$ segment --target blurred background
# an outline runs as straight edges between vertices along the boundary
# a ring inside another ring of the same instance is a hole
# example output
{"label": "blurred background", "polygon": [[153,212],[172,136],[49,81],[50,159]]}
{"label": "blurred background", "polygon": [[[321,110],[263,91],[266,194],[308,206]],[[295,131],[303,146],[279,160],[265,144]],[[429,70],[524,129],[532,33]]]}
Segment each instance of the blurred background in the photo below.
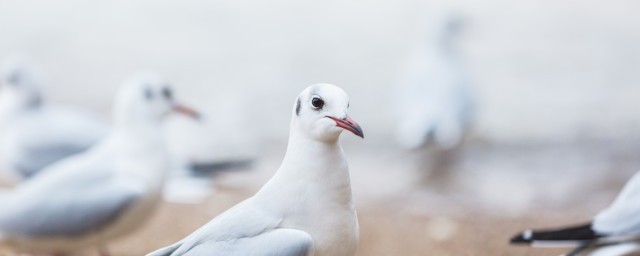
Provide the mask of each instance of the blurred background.
{"label": "blurred background", "polygon": [[[344,87],[351,99],[350,115],[364,127],[366,140],[344,135],[342,140],[350,165],[355,202],[359,212],[361,231],[360,255],[545,255],[564,251],[508,246],[508,239],[517,232],[532,227],[547,227],[585,221],[609,204],[625,182],[640,166],[640,71],[640,21],[636,15],[640,2],[628,0],[592,1],[523,0],[449,1],[386,0],[364,1],[217,1],[122,0],[105,2],[28,0],[24,1],[0,1],[0,59],[17,52],[30,56],[45,73],[47,99],[55,103],[85,107],[109,117],[114,94],[124,80],[140,70],[154,70],[168,79],[176,89],[177,97],[204,112],[205,120],[201,126],[177,118],[166,125],[177,151],[194,159],[214,159],[257,158],[252,170],[225,174],[215,179],[216,193],[200,204],[165,203],[144,229],[112,246],[114,255],[139,255],[180,239],[232,205],[252,195],[276,170],[286,149],[289,122],[295,97],[307,86],[321,81]],[[419,55],[421,47],[432,47],[442,17],[453,17],[459,27],[451,44],[468,79],[467,89],[473,97],[473,118],[464,141],[453,149],[446,149],[449,160],[444,168],[432,166],[443,150],[426,147],[410,150],[399,145],[394,137],[403,111],[401,94],[407,60]]]}

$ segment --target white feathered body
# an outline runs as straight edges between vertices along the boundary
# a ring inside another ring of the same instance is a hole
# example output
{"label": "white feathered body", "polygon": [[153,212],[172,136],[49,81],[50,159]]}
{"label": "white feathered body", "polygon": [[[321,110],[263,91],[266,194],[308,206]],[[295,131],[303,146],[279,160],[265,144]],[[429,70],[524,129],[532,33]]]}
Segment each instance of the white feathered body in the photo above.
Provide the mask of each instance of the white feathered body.
{"label": "white feathered body", "polygon": [[[49,193],[53,196],[61,191],[70,190],[81,194],[84,189],[100,186],[111,187],[108,183],[120,190],[128,190],[129,194],[138,195],[113,221],[90,232],[75,236],[45,236],[41,237],[25,236],[15,236],[11,234],[3,234],[0,229],[0,244],[19,251],[42,253],[61,252],[72,252],[82,248],[87,248],[103,246],[112,239],[129,233],[140,227],[149,217],[161,200],[161,193],[168,166],[167,160],[161,140],[152,139],[141,143],[128,143],[124,146],[124,140],[145,140],[144,136],[129,136],[120,134],[106,139],[86,153],[63,160],[55,164],[39,177],[18,187],[14,194],[9,194],[7,198],[20,205],[20,201],[29,200],[33,197],[41,197]],[[105,200],[109,200],[109,191],[104,191]],[[99,200],[92,204],[101,204]]]}
{"label": "white feathered body", "polygon": [[[263,188],[255,197],[256,202],[260,202],[264,208],[271,212],[282,215],[284,220],[279,226],[305,231],[313,238],[315,255],[325,255],[348,256],[355,255],[359,237],[359,229],[356,211],[352,199],[348,167],[342,149],[339,144],[325,144],[316,142],[304,150],[300,150],[291,142],[289,146],[294,148],[289,150],[278,173]],[[294,166],[306,166],[304,170],[294,169]]]}
{"label": "white feathered body", "polygon": [[[336,143],[330,144],[294,139],[290,139],[287,154],[280,168],[275,175],[255,196],[244,201],[223,213],[195,232],[178,243],[154,252],[148,255],[241,255],[261,253],[268,255],[278,255],[280,243],[286,248],[291,245],[307,243],[304,238],[310,236],[312,247],[307,256],[352,256],[356,254],[359,236],[359,229],[356,211],[352,201],[348,167],[340,145]],[[302,231],[291,236],[281,235],[266,239],[266,243],[256,245],[257,248],[248,248],[252,243],[237,245],[232,241],[242,241],[242,239],[258,239],[271,232],[283,230]],[[197,245],[212,244],[199,249]],[[233,248],[239,246],[244,248]]]}
{"label": "white feathered body", "polygon": [[35,174],[49,165],[67,157],[81,152],[89,148],[105,137],[108,132],[108,125],[91,113],[74,109],[44,105],[37,108],[25,110],[0,118],[0,166],[4,169],[15,172],[17,176],[29,176]]}
{"label": "white feathered body", "polygon": [[343,126],[359,136],[363,136],[361,128],[347,114],[348,98],[345,92],[338,87],[327,84],[316,84],[305,89],[296,99],[292,113],[291,131],[285,156],[280,167],[272,178],[253,196],[221,214],[193,233],[177,243],[150,253],[148,256],[258,255],[273,256],[352,256],[356,254],[359,236],[357,215],[352,199],[349,170],[342,148],[338,141]]}
{"label": "white feathered body", "polygon": [[593,225],[594,232],[595,231],[602,234],[611,235],[640,235],[640,172],[638,172],[629,180],[621,192],[612,204],[606,209],[601,212],[594,218]]}

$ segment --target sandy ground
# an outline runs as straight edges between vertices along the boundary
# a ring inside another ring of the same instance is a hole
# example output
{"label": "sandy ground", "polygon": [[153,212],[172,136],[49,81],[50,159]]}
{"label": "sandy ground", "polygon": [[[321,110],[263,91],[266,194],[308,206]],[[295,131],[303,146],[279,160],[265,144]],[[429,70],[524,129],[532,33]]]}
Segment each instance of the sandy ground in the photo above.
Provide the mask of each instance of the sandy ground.
{"label": "sandy ground", "polygon": [[[399,153],[387,145],[361,146],[363,142],[346,137],[343,141],[350,163],[354,199],[358,209],[361,232],[359,255],[538,255],[560,255],[565,249],[532,248],[508,245],[509,238],[517,232],[534,227],[542,228],[584,222],[608,205],[640,164],[640,158],[635,154],[640,148],[631,142],[594,142],[588,143],[524,145],[490,144],[474,141],[459,150],[450,163],[434,166],[431,152]],[[113,255],[141,255],[179,240],[236,203],[252,195],[276,170],[284,151],[284,144],[264,153],[251,170],[225,174],[216,178],[216,194],[199,204],[163,203],[142,229],[109,245]],[[90,250],[77,255],[95,255]]]}
{"label": "sandy ground", "polygon": [[[361,241],[358,255],[548,255],[559,254],[566,250],[541,249],[535,250],[523,247],[509,247],[506,242],[509,236],[515,231],[533,225],[550,225],[570,222],[577,217],[584,217],[579,214],[573,215],[567,214],[552,221],[550,216],[540,216],[536,219],[520,218],[506,220],[481,216],[463,216],[454,218],[426,215],[408,215],[393,209],[373,208],[360,208],[359,212],[361,228]],[[113,255],[141,255],[161,246],[175,242],[208,221],[212,217],[221,212],[243,197],[236,194],[220,193],[205,204],[196,206],[165,204],[147,226],[140,232],[111,246]],[[433,229],[440,230],[446,234],[442,235]]]}
{"label": "sandy ground", "polygon": [[[405,159],[383,158],[362,148],[359,153],[349,153],[353,148],[347,147],[346,152],[350,155],[354,195],[358,208],[361,227],[361,241],[358,255],[560,255],[566,249],[532,248],[508,245],[508,239],[517,232],[533,227],[550,227],[587,221],[602,208],[606,207],[638,165],[640,158],[629,152],[637,152],[637,146],[623,143],[614,144],[598,143],[579,145],[499,146],[474,143],[460,151],[457,162],[451,164],[444,175],[424,175],[424,163],[415,160],[426,158],[422,152]],[[228,208],[254,193],[270,175],[280,160],[277,153],[271,153],[250,172],[231,173],[218,178],[216,194],[201,204],[193,205],[165,203],[144,228],[135,234],[120,240],[111,246],[114,255],[138,255],[177,241]],[[391,177],[395,182],[385,187]],[[413,162],[422,167],[411,168]],[[424,180],[416,182],[420,176],[425,176]],[[370,186],[381,188],[374,192]]]}

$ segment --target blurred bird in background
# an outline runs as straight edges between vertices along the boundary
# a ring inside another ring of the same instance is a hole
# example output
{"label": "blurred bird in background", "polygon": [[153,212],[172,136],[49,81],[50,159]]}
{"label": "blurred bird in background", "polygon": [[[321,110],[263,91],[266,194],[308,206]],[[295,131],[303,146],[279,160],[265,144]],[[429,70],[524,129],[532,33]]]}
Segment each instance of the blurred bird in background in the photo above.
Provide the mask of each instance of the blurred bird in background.
{"label": "blurred bird in background", "polygon": [[0,170],[2,178],[5,183],[14,183],[37,174],[45,167],[59,160],[84,151],[104,137],[108,131],[108,125],[94,113],[76,108],[62,107],[47,102],[43,90],[44,83],[40,73],[24,56],[15,55],[6,59],[3,63],[0,75],[0,142]]}
{"label": "blurred bird in background", "polygon": [[410,149],[433,145],[446,150],[451,149],[460,144],[471,122],[472,114],[472,97],[470,89],[470,82],[467,72],[462,65],[456,43],[457,37],[463,24],[461,18],[449,13],[444,13],[432,19],[429,33],[425,40],[419,40],[420,44],[411,53],[409,60],[401,76],[401,100],[399,100],[400,120],[398,124],[397,137],[399,143],[404,147]]}
{"label": "blurred bird in background", "polygon": [[[44,88],[45,84],[39,69],[32,64],[28,57],[22,54],[15,54],[4,59],[0,77],[0,147],[0,178],[3,183],[14,184],[34,176],[51,164],[84,151],[106,136],[110,126],[96,113],[80,108],[64,107],[48,103],[45,99]],[[194,160],[188,153],[176,152],[175,148],[185,147],[183,141],[170,140],[169,151],[172,165],[170,179],[165,191],[165,200],[181,203],[197,203],[202,201],[213,193],[213,177],[222,172],[238,170],[248,170],[254,160],[250,158],[232,159]],[[184,134],[185,130],[180,130],[164,134],[169,140],[177,132]]]}
{"label": "blurred bird in background", "polygon": [[[527,230],[511,239],[511,244],[524,244],[534,246],[540,246],[577,247],[566,255],[578,255],[582,252],[622,245],[631,250],[639,250],[637,243],[640,243],[640,199],[640,172],[638,172],[627,183],[613,203],[594,217],[592,221],[583,224],[546,230]],[[622,255],[622,253],[601,254],[604,255]]]}
{"label": "blurred bird in background", "polygon": [[400,94],[398,100],[398,121],[396,137],[400,145],[407,149],[413,150],[426,148],[433,157],[424,161],[429,165],[432,172],[436,174],[447,168],[457,149],[462,143],[464,138],[470,127],[473,115],[473,106],[469,75],[465,69],[456,42],[463,25],[461,18],[448,11],[441,11],[434,15],[428,15],[428,29],[422,33],[427,36],[418,36],[417,44],[411,52],[408,60],[400,74]]}
{"label": "blurred bird in background", "polygon": [[153,212],[162,197],[162,188],[170,167],[161,127],[161,123],[169,113],[178,112],[197,119],[199,115],[195,111],[176,102],[172,90],[164,80],[153,74],[143,74],[129,81],[119,92],[114,109],[114,125],[109,135],[88,151],[58,162],[44,169],[41,174],[22,183],[14,190],[3,192],[0,196],[0,245],[20,252],[53,254],[68,253],[83,249],[98,248],[101,255],[108,255],[105,247],[112,239],[128,234],[141,226]]}

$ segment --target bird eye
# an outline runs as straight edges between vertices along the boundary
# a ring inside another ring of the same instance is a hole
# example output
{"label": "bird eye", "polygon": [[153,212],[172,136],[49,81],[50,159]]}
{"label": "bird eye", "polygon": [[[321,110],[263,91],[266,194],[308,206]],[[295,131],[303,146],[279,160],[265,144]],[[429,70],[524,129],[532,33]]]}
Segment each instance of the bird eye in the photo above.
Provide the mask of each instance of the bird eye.
{"label": "bird eye", "polygon": [[312,106],[316,109],[322,109],[325,103],[322,99],[318,97],[314,97],[313,99],[312,97],[312,103],[311,101]]}
{"label": "bird eye", "polygon": [[167,87],[165,87],[162,89],[162,93],[165,98],[170,100],[173,99],[173,93],[171,89]]}

